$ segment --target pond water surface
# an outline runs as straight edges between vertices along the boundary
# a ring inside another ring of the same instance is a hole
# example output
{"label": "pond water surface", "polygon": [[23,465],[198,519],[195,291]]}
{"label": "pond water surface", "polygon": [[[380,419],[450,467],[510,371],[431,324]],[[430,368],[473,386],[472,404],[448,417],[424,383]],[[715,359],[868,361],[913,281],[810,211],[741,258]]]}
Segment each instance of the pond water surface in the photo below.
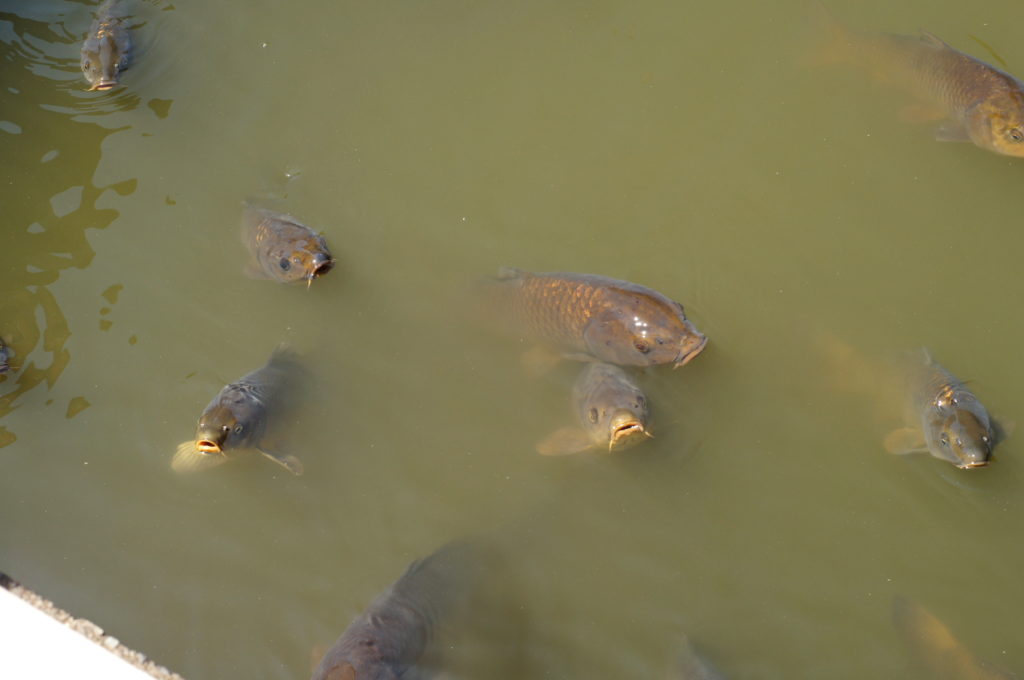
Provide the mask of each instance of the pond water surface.
{"label": "pond water surface", "polygon": [[[889,456],[870,396],[837,390],[821,356],[822,338],[837,338],[867,355],[925,346],[1006,422],[1024,421],[1024,320],[1011,304],[1024,290],[1019,202],[1024,161],[934,140],[929,125],[902,119],[899,96],[853,70],[813,68],[814,29],[806,3],[532,0],[136,2],[136,60],[115,91],[86,92],[77,57],[95,5],[67,0],[0,1],[0,229],[0,336],[15,348],[17,369],[0,380],[0,569],[190,679],[308,677],[313,657],[414,560],[457,538],[486,535],[508,550],[492,586],[509,601],[492,612],[493,635],[516,643],[453,651],[464,677],[667,678],[685,634],[728,678],[923,678],[890,622],[895,595],[928,606],[979,655],[1023,673],[1024,448],[1012,434],[988,468],[966,472],[927,456]],[[534,453],[536,441],[571,419],[567,394],[577,367],[564,363],[540,378],[522,368],[524,344],[483,329],[470,312],[466,293],[502,266],[605,274],[650,286],[681,302],[710,344],[681,370],[648,369],[639,378],[652,404],[654,440],[621,455],[548,458]],[[169,459],[219,387],[255,368],[283,341],[301,352],[316,374],[301,412],[287,423],[284,445],[306,465],[299,478],[257,456],[192,476],[173,473]],[[830,9],[852,25],[907,34],[924,27],[960,48],[1024,75],[1019,3],[830,2]],[[244,199],[271,198],[326,235],[339,265],[307,290],[246,278],[238,225]]]}

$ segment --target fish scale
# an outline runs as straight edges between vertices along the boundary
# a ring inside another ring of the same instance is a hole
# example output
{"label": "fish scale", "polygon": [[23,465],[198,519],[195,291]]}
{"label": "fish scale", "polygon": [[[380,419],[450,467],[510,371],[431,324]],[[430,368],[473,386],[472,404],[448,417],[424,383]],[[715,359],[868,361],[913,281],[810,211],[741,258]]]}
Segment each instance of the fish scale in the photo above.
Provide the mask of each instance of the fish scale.
{"label": "fish scale", "polygon": [[502,271],[499,280],[488,287],[492,311],[503,313],[503,320],[512,332],[523,333],[542,343],[548,343],[569,351],[573,358],[595,359],[621,365],[645,366],[669,363],[682,365],[701,352],[707,339],[687,320],[681,305],[660,293],[640,285],[599,275],[562,272],[536,273],[507,269]]}

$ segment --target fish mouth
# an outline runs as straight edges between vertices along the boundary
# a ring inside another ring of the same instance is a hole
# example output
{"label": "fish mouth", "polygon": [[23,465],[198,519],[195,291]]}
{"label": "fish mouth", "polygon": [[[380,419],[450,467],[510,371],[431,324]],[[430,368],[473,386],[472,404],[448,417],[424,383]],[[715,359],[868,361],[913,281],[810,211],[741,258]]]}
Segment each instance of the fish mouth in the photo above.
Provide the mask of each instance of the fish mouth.
{"label": "fish mouth", "polygon": [[962,462],[956,466],[960,469],[970,469],[974,468],[985,467],[989,465],[989,460],[984,460],[982,461],[972,461]]}
{"label": "fish mouth", "polygon": [[316,264],[308,277],[310,281],[326,274],[334,267],[335,261],[332,259]]}
{"label": "fish mouth", "polygon": [[196,442],[196,449],[205,454],[217,454],[222,453],[221,445],[209,439],[201,439]]}
{"label": "fish mouth", "polygon": [[89,88],[89,91],[99,90],[100,91],[104,91],[109,90],[113,88],[118,85],[117,81],[109,80],[102,80]]}
{"label": "fish mouth", "polygon": [[649,438],[654,437],[650,433],[646,431],[643,424],[636,421],[621,424],[613,429],[609,442],[609,452],[619,448],[624,448],[640,442],[643,436]]}
{"label": "fish mouth", "polygon": [[701,335],[698,344],[688,350],[681,351],[674,363],[674,368],[678,368],[686,364],[699,354],[705,347],[707,343],[707,337],[702,335]]}

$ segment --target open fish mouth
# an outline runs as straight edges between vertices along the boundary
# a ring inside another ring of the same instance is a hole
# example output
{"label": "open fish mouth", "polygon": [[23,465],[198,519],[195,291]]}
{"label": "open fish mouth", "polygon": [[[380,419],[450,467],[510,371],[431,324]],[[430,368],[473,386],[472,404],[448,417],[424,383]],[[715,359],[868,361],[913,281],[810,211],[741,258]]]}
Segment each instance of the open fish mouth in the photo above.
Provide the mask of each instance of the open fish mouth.
{"label": "open fish mouth", "polygon": [[117,86],[119,82],[112,80],[104,80],[95,84],[89,88],[90,91],[95,90],[104,91],[109,90]]}
{"label": "open fish mouth", "polygon": [[328,260],[315,266],[308,278],[311,280],[324,275],[329,272],[333,268],[335,264],[334,260]]}
{"label": "open fish mouth", "polygon": [[609,442],[609,452],[619,448],[623,448],[642,441],[641,436],[652,437],[652,435],[646,431],[642,423],[638,422],[630,422],[617,426],[612,433]]}
{"label": "open fish mouth", "polygon": [[196,441],[196,450],[205,454],[218,454],[222,452],[220,445],[211,440],[204,439]]}
{"label": "open fish mouth", "polygon": [[677,368],[686,364],[701,352],[705,347],[707,343],[707,336],[702,336],[698,344],[694,347],[686,351],[681,352],[674,364],[674,368]]}

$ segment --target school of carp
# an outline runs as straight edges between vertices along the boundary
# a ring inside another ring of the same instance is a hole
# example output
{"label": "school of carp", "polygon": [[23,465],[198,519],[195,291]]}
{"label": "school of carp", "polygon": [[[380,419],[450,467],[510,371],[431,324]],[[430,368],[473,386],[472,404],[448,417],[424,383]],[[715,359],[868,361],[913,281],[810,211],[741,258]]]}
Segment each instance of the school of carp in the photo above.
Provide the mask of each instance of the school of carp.
{"label": "school of carp", "polygon": [[[475,292],[502,334],[531,344],[547,363],[574,362],[580,368],[567,400],[565,426],[546,435],[538,431],[536,451],[549,457],[590,452],[629,455],[658,436],[641,383],[654,367],[682,368],[699,357],[709,343],[674,297],[638,284],[598,274],[563,272],[538,273],[506,267],[477,285]],[[938,123],[937,140],[968,142],[999,155],[1024,156],[1024,82],[952,47],[931,33],[909,36],[853,30],[821,8],[822,62],[849,64],[906,93]],[[345,630],[314,671],[313,680],[381,680],[435,676],[420,664],[438,628],[471,603],[481,567],[478,548],[465,541],[451,543],[412,565]],[[886,412],[901,425],[880,439],[878,449],[898,454],[923,452],[965,471],[989,465],[998,442],[1007,435],[971,390],[923,349],[897,354],[880,372],[891,387]],[[254,452],[298,476],[306,469],[298,457],[276,448],[274,426],[301,395],[309,371],[294,348],[276,346],[264,365],[224,386],[200,413],[193,437],[179,444],[170,465],[179,472],[199,471]],[[246,275],[285,284],[303,283],[307,288],[336,265],[325,236],[294,217],[251,202],[242,207],[240,237],[249,257]],[[930,612],[910,600],[896,599],[892,622],[913,655],[936,678],[1016,678],[978,659]],[[133,57],[129,0],[108,0],[99,7],[81,49],[81,68],[89,90],[104,92],[119,87]],[[874,370],[856,349],[833,337],[823,350],[841,384],[857,393],[856,385],[841,378]],[[679,641],[679,664],[668,676],[692,680],[723,677],[684,639]],[[17,369],[8,362],[15,352],[0,340],[0,375]]]}

